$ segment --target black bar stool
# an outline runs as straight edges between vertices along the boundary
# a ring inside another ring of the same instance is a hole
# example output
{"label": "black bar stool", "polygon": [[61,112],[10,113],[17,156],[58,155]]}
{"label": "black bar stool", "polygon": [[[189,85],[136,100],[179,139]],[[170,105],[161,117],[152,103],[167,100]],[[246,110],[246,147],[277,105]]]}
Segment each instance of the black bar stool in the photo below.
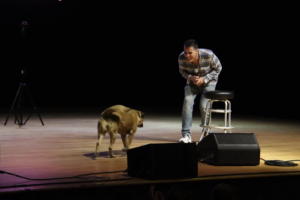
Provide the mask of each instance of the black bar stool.
{"label": "black bar stool", "polygon": [[[200,126],[203,128],[202,131],[199,141],[200,141],[204,138],[203,137],[207,136],[212,128],[220,129],[224,130],[224,133],[230,132],[231,134],[231,129],[234,129],[231,125],[231,113],[232,113],[230,100],[234,98],[234,94],[232,91],[228,91],[216,90],[215,91],[211,91],[204,93],[204,96],[209,99],[207,105],[206,103],[205,113],[204,124]],[[224,125],[213,125],[212,122],[212,113],[224,113]],[[223,102],[224,104],[224,108],[222,109],[217,109],[213,108],[213,103],[215,103],[216,102]]]}

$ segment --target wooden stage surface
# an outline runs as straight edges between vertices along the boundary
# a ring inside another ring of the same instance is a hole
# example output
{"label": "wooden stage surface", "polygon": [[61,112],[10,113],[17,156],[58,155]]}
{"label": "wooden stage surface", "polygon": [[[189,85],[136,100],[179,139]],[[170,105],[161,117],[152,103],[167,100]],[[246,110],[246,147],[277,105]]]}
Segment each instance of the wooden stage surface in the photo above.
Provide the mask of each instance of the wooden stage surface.
{"label": "wooden stage surface", "polygon": [[[122,146],[120,137],[118,135],[114,149],[117,158],[107,158],[108,137],[106,137],[99,156],[93,160],[96,138],[97,116],[92,114],[49,114],[43,117],[46,126],[42,126],[36,117],[31,118],[25,126],[19,127],[13,124],[13,117],[6,126],[1,125],[0,132],[0,170],[35,179],[45,179],[59,177],[71,177],[83,174],[92,174],[75,178],[52,180],[28,180],[8,174],[0,174],[0,192],[4,192],[20,190],[62,187],[69,187],[73,184],[80,185],[96,184],[101,186],[156,183],[148,180],[128,177],[126,172],[127,164],[126,156],[121,150]],[[255,133],[261,149],[261,158],[269,160],[300,160],[300,124],[295,121],[286,121],[278,119],[258,119],[233,116],[234,133]],[[300,166],[290,167],[266,166],[262,160],[259,166],[214,166],[198,162],[198,177],[193,179],[169,180],[160,180],[160,182],[177,181],[198,181],[210,179],[219,179],[262,176],[279,176],[283,174],[299,174]],[[151,143],[161,143],[176,142],[180,136],[181,121],[180,116],[153,116],[145,117],[144,127],[139,129],[133,141],[132,147],[136,147]],[[195,118],[193,126],[193,140],[198,141],[200,130],[197,123],[199,119]],[[0,119],[4,122],[5,117],[3,114]]]}

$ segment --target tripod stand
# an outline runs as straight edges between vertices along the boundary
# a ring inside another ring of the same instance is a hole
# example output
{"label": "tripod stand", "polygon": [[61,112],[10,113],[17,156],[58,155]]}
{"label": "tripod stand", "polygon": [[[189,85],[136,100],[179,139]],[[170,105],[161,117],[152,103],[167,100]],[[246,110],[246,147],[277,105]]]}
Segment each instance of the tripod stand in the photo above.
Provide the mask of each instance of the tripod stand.
{"label": "tripod stand", "polygon": [[[22,67],[20,70],[21,79],[15,96],[9,112],[4,123],[4,125],[6,125],[8,121],[11,114],[14,113],[14,123],[19,125],[20,126],[25,125],[31,117],[33,113],[33,112],[37,113],[42,125],[44,126],[44,123],[39,112],[38,113],[37,107],[32,96],[26,80],[27,72],[26,68]],[[23,109],[22,111],[22,102],[27,99],[25,99],[25,95],[26,96],[30,99],[29,100],[31,107],[32,105],[33,111],[29,113],[29,114],[26,119],[24,115],[25,114]],[[23,40],[23,51],[24,49],[24,40],[27,33],[28,26],[28,22],[26,21],[22,21],[21,26],[21,36]]]}
{"label": "tripod stand", "polygon": [[[14,123],[19,125],[20,126],[25,125],[30,118],[32,116],[33,112],[29,113],[29,114],[25,120],[24,116],[24,110],[22,110],[21,102],[25,100],[24,98],[27,94],[27,96],[33,109],[37,114],[40,120],[42,125],[44,126],[44,123],[40,114],[38,111],[37,106],[36,106],[27,83],[23,80],[21,80],[14,99],[9,112],[6,118],[4,125],[6,125],[8,121],[11,114],[14,113],[14,118],[15,116]],[[25,70],[23,69],[21,69],[21,74],[23,75],[25,74]]]}

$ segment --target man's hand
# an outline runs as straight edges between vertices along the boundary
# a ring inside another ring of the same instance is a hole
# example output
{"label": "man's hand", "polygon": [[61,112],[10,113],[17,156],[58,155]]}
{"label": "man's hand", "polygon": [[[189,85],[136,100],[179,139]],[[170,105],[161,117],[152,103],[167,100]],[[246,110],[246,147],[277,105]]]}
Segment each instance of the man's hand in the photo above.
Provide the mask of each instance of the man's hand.
{"label": "man's hand", "polygon": [[190,81],[192,81],[194,85],[198,86],[202,86],[205,82],[204,83],[204,78],[203,77],[195,76],[191,76],[190,79]]}
{"label": "man's hand", "polygon": [[197,76],[191,75],[193,76],[190,76],[189,80],[193,82],[194,83],[201,77]]}

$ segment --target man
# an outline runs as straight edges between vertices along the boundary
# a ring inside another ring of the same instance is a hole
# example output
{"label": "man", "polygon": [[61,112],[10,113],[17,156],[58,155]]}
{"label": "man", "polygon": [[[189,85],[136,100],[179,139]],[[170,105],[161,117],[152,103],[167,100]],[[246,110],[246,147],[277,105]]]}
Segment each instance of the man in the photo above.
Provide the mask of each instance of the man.
{"label": "man", "polygon": [[218,77],[222,69],[222,65],[217,57],[211,50],[207,49],[198,48],[198,45],[196,41],[191,39],[184,42],[184,51],[180,54],[178,59],[179,67],[179,71],[182,76],[187,80],[186,85],[184,89],[184,99],[182,111],[182,138],[180,138],[179,142],[188,143],[192,142],[191,132],[190,130],[192,126],[193,109],[194,101],[197,95],[201,95],[200,99],[200,103],[201,125],[205,124],[204,123],[204,119],[205,115],[204,110],[208,101],[202,94],[207,91],[211,91],[215,90],[218,81]]}

